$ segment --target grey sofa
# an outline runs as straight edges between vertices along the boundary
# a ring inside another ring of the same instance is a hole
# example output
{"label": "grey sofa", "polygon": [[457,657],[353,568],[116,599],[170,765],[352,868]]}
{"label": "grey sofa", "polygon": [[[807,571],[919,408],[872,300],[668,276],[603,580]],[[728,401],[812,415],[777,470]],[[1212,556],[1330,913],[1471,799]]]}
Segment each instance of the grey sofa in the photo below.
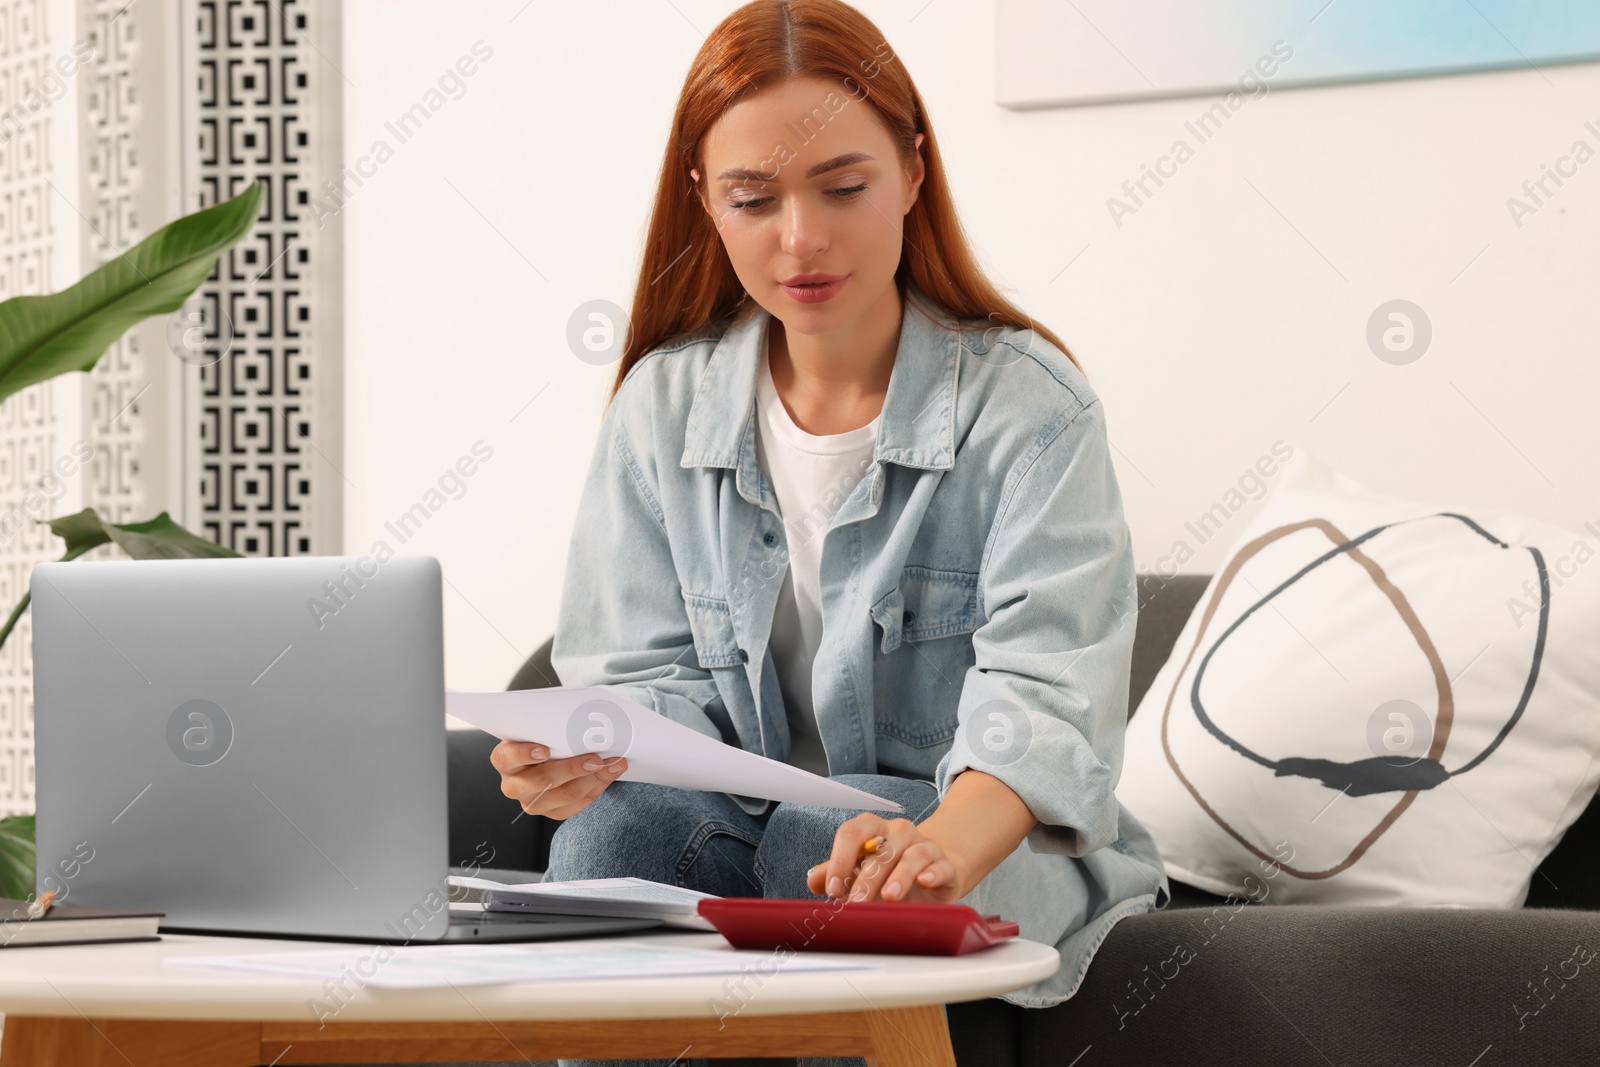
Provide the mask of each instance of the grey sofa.
{"label": "grey sofa", "polygon": [[[1232,901],[1174,882],[1174,898],[1163,911],[1123,919],[1101,946],[1077,995],[1052,1009],[1024,1010],[994,998],[946,1007],[958,1061],[963,1067],[1152,1065],[1326,1067],[1417,1067],[1426,1063],[1467,1067],[1600,1065],[1600,961],[1573,963],[1600,950],[1600,809],[1593,803],[1535,874],[1526,907],[1515,911],[1259,905]],[[498,775],[487,762],[494,737],[472,729],[449,736],[451,862],[463,865],[493,849],[492,867],[520,871],[543,870],[555,822],[522,813],[500,790]],[[1142,576],[1129,711],[1148,688],[1208,581],[1207,575]],[[510,689],[557,684],[547,643],[517,672]]]}

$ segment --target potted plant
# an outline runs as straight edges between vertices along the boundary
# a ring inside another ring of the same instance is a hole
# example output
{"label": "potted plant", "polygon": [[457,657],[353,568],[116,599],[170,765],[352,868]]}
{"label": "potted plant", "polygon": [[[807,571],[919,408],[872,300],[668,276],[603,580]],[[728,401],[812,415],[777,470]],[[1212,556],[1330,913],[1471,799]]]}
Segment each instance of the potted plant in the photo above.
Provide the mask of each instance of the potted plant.
{"label": "potted plant", "polygon": [[[220,254],[248,233],[258,216],[264,187],[256,181],[233,198],[175,220],[57,294],[18,296],[0,303],[0,401],[35,383],[71,372],[91,370],[111,344],[135,324],[150,316],[175,312],[210,275]],[[171,520],[165,511],[146,521],[127,524],[106,523],[91,507],[77,513],[43,522],[66,542],[62,560],[72,560],[102,544],[115,543],[133,559],[235,556],[239,553],[196,535]],[[31,899],[35,884],[34,814],[0,818],[0,898]],[[26,593],[0,629],[0,646],[8,638],[30,600]]]}

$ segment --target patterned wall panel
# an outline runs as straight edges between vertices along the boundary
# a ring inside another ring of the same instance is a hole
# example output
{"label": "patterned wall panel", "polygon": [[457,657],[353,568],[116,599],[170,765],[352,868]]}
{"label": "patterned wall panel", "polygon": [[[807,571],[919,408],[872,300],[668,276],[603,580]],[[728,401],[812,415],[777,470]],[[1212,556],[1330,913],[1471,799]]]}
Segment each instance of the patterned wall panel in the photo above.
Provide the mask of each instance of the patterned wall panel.
{"label": "patterned wall panel", "polygon": [[[81,265],[84,272],[118,257],[179,211],[178,197],[167,189],[171,171],[163,145],[177,129],[164,112],[162,87],[169,61],[165,50],[172,14],[118,0],[78,0],[79,44],[92,55],[79,76],[79,186],[84,193],[80,233]],[[165,402],[176,385],[164,346],[164,323],[155,320],[133,328],[109,348],[89,376],[83,435],[93,450],[83,501],[112,522],[133,522],[149,517],[170,499],[172,488],[164,429],[171,405]],[[109,558],[122,554],[105,545],[90,558]]]}
{"label": "patterned wall panel", "polygon": [[338,69],[339,5],[283,0],[205,0],[193,4],[193,49],[184,65],[194,89],[195,134],[185,183],[202,206],[236,195],[253,179],[266,185],[262,218],[250,236],[223,256],[216,276],[201,289],[206,317],[217,325],[210,353],[221,357],[201,367],[188,405],[199,448],[185,469],[196,530],[247,555],[297,555],[339,552],[341,488],[339,317],[340,226],[314,223],[309,206],[317,181],[340,174],[339,116],[344,76]]}
{"label": "patterned wall panel", "polygon": [[[146,235],[145,222],[161,222],[160,205],[149,203],[138,120],[146,108],[136,81],[136,65],[144,56],[140,21],[119,0],[93,0],[80,4],[80,40],[92,56],[78,80],[80,130],[77,185],[83,190],[80,238],[83,270],[90,270],[128,250]],[[143,519],[150,495],[146,490],[146,406],[139,403],[151,390],[149,359],[161,354],[146,351],[148,330],[131,330],[106,350],[90,377],[86,436],[94,449],[85,501],[114,523]]]}
{"label": "patterned wall panel", "polygon": [[[51,291],[65,283],[64,274],[76,266],[75,244],[81,221],[75,214],[78,191],[70,147],[72,134],[71,85],[54,70],[55,61],[70,51],[71,22],[42,0],[0,0],[0,298]],[[77,382],[59,379],[35,385],[0,402],[0,618],[6,617],[25,591],[33,564],[56,555],[58,541],[34,520],[51,517],[82,498],[75,478],[60,478],[54,461],[70,452],[81,388]],[[31,810],[34,788],[31,752],[32,724],[28,619],[24,616],[0,653],[0,813]]]}

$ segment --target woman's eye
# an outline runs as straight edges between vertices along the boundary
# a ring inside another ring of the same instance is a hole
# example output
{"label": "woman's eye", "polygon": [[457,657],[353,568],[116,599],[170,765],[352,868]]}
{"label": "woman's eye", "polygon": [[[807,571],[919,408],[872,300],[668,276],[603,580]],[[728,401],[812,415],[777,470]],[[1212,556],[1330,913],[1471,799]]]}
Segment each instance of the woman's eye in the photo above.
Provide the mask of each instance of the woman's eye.
{"label": "woman's eye", "polygon": [[[739,201],[731,201],[728,205],[734,210],[741,213],[753,214],[757,212],[773,199],[772,197],[760,197]],[[868,187],[864,182],[855,185],[828,190],[828,194],[837,200],[844,201],[852,199]]]}

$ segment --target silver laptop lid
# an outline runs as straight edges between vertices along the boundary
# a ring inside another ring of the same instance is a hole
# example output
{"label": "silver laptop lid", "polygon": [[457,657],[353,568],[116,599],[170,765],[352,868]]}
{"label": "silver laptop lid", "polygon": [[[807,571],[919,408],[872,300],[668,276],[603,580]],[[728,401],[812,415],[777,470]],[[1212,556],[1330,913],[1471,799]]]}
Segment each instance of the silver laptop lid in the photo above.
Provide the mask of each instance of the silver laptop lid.
{"label": "silver laptop lid", "polygon": [[38,891],[55,888],[60,902],[164,910],[163,928],[427,941],[443,937],[448,924],[448,840],[440,569],[436,559],[314,556],[46,563],[34,567],[31,580],[35,707]]}

